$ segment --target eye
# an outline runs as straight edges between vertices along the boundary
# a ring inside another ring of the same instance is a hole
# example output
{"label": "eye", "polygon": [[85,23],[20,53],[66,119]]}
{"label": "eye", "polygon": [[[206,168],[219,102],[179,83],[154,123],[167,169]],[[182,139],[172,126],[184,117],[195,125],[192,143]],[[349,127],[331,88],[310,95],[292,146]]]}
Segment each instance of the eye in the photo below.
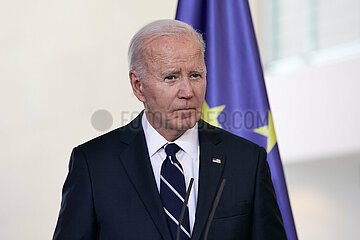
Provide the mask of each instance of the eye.
{"label": "eye", "polygon": [[168,75],[170,76],[166,76],[165,79],[167,81],[171,81],[175,80],[176,76],[174,75]]}
{"label": "eye", "polygon": [[196,79],[201,77],[201,75],[197,73],[194,73],[190,75],[191,78]]}

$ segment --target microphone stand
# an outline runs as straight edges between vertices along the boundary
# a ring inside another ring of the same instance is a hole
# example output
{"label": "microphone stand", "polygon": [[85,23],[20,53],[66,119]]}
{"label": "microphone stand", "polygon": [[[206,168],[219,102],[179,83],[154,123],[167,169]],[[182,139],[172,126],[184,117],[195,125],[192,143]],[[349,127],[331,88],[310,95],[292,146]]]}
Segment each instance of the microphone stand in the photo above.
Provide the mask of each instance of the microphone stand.
{"label": "microphone stand", "polygon": [[[219,188],[216,195],[212,208],[211,212],[208,219],[204,235],[204,240],[207,240],[212,221],[217,207],[221,198],[222,194],[226,181],[226,179],[223,179]],[[194,179],[192,178],[191,177],[190,181],[186,194],[182,208],[180,216],[178,221],[177,234],[176,240],[180,240],[180,233],[181,225],[183,220],[187,205]]]}
{"label": "microphone stand", "polygon": [[176,240],[179,240],[180,238],[180,232],[182,221],[183,221],[185,212],[187,207],[188,201],[190,194],[194,179],[192,178],[191,177],[190,181],[185,197],[184,201],[180,215],[178,222],[177,233],[177,235]]}
{"label": "microphone stand", "polygon": [[226,179],[223,179],[220,186],[213,204],[211,212],[208,219],[206,227],[204,236],[204,240],[207,240],[208,236],[208,235],[210,228],[215,212],[216,209],[220,200],[225,184],[226,183]]}

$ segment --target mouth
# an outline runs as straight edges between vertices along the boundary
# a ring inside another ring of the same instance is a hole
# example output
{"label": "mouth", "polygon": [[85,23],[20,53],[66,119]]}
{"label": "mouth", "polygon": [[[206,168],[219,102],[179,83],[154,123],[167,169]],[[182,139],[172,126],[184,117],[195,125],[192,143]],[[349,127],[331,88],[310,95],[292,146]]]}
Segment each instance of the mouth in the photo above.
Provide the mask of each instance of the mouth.
{"label": "mouth", "polygon": [[196,108],[179,108],[181,109],[177,109],[173,112],[175,112],[183,114],[189,114],[194,112],[195,110],[196,112]]}
{"label": "mouth", "polygon": [[197,109],[195,108],[189,108],[188,107],[184,108],[177,109],[173,112],[180,118],[183,119],[187,118],[191,118],[197,115],[197,113],[196,115]]}
{"label": "mouth", "polygon": [[173,110],[175,111],[183,111],[196,110],[196,108],[186,107],[177,109]]}

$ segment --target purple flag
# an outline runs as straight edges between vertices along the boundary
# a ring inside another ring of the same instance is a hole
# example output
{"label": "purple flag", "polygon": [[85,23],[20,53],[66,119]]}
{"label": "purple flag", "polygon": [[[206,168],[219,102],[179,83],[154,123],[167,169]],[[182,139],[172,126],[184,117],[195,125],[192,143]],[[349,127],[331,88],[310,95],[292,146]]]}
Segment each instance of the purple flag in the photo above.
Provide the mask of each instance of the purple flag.
{"label": "purple flag", "polygon": [[248,3],[246,0],[179,0],[176,15],[176,19],[187,23],[191,25],[202,34],[206,43],[206,49],[205,58],[207,66],[207,89],[203,113],[203,119],[210,123],[250,140],[264,147],[268,153],[268,161],[272,175],[272,179],[288,239],[296,240],[297,236],[281,161],[265,86],[262,69]]}

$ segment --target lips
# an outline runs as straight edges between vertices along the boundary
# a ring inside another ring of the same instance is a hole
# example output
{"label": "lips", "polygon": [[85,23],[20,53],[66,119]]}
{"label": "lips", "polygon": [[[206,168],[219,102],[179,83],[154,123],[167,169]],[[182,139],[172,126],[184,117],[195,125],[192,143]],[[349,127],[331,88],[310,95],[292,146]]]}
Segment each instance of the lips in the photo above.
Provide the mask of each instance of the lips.
{"label": "lips", "polygon": [[195,108],[180,108],[182,109],[178,109],[173,112],[181,118],[187,118],[197,116],[200,114],[201,116],[201,110],[200,112]]}
{"label": "lips", "polygon": [[191,108],[188,107],[184,108],[180,108],[173,111],[183,111],[196,110],[196,108]]}

